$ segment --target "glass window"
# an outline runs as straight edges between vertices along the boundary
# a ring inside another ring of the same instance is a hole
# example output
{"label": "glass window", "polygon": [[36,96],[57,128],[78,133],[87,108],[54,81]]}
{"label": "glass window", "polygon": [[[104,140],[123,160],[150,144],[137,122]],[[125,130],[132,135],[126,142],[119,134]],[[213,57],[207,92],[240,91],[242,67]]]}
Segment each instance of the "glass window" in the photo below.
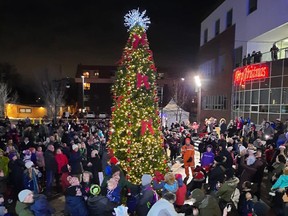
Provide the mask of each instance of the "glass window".
{"label": "glass window", "polygon": [[268,104],[269,94],[269,90],[260,90],[260,104]]}
{"label": "glass window", "polygon": [[256,9],[257,11],[257,0],[249,0],[248,11],[248,15],[255,11]]}
{"label": "glass window", "polygon": [[288,88],[283,88],[282,95],[282,104],[288,104]]}
{"label": "glass window", "polygon": [[218,19],[215,23],[215,36],[217,36],[220,32],[220,19]]}
{"label": "glass window", "polygon": [[253,121],[256,125],[258,121],[258,114],[254,113],[251,113],[251,118],[250,118],[252,123]]}
{"label": "glass window", "polygon": [[275,104],[280,104],[281,94],[281,89],[271,89],[270,92],[270,104],[274,105]]}
{"label": "glass window", "polygon": [[259,103],[258,98],[259,100],[259,90],[255,90],[253,91],[252,92],[252,97],[251,104],[258,104]]}
{"label": "glass window", "polygon": [[246,91],[245,94],[245,104],[250,104],[250,100],[251,96],[250,98],[251,92],[252,91]]}
{"label": "glass window", "polygon": [[278,115],[280,114],[269,114],[269,119],[267,120],[272,121],[274,121],[281,116]]}
{"label": "glass window", "polygon": [[271,73],[271,77],[274,76],[281,76],[282,74],[283,62],[281,61],[273,61],[272,64]]}
{"label": "glass window", "polygon": [[283,76],[283,87],[288,87],[288,76]]}
{"label": "glass window", "polygon": [[233,9],[232,9],[227,12],[226,21],[226,26],[227,28],[231,26],[233,21]]}
{"label": "glass window", "polygon": [[259,120],[258,124],[261,124],[263,120],[264,121],[267,121],[268,117],[267,114],[259,114]]}
{"label": "glass window", "polygon": [[264,81],[260,83],[260,88],[263,88],[261,89],[265,88],[269,88],[269,86],[270,78],[266,78],[263,80]]}
{"label": "glass window", "polygon": [[84,90],[90,90],[90,83],[84,83]]}
{"label": "glass window", "polygon": [[250,105],[246,105],[244,108],[245,113],[246,112],[250,112]]}
{"label": "glass window", "polygon": [[282,105],[281,108],[281,113],[288,113],[288,105]]}
{"label": "glass window", "polygon": [[253,82],[252,85],[252,89],[259,89],[259,82]]}
{"label": "glass window", "polygon": [[270,105],[269,110],[270,113],[280,113],[280,105]]}
{"label": "glass window", "polygon": [[207,43],[208,39],[208,29],[205,29],[204,32],[204,43]]}
{"label": "glass window", "polygon": [[282,77],[273,77],[275,78],[271,78],[271,88],[276,87],[281,87],[282,83]]}
{"label": "glass window", "polygon": [[258,112],[259,110],[259,106],[257,105],[252,105],[251,108],[251,112]]}
{"label": "glass window", "polygon": [[268,112],[268,105],[259,105],[259,112]]}
{"label": "glass window", "polygon": [[239,103],[242,104],[244,103],[244,92],[240,92],[240,94]]}

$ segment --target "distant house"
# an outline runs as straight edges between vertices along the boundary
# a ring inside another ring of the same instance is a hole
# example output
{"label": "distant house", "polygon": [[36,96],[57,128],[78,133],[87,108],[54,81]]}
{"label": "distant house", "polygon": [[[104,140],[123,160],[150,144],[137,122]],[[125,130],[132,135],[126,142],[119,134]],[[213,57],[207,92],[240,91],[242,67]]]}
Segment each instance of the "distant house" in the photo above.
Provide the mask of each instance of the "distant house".
{"label": "distant house", "polygon": [[10,118],[20,118],[20,119],[28,117],[29,118],[42,118],[47,115],[47,109],[41,106],[28,105],[12,104],[7,104],[5,105],[6,111],[6,116],[8,116]]}

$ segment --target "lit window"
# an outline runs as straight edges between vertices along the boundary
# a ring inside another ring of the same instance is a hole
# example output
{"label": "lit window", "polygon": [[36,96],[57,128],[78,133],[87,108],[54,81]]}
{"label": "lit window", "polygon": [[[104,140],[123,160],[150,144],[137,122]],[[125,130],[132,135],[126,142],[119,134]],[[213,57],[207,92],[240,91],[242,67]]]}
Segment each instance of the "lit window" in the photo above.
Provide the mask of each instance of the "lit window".
{"label": "lit window", "polygon": [[96,70],[94,73],[95,78],[96,77],[99,77],[99,70]]}
{"label": "lit window", "polygon": [[85,78],[89,78],[90,74],[87,70],[86,72],[83,72],[84,79]]}
{"label": "lit window", "polygon": [[84,90],[90,90],[90,83],[84,83]]}
{"label": "lit window", "polygon": [[20,108],[19,111],[19,113],[32,113],[32,109],[30,108]]}

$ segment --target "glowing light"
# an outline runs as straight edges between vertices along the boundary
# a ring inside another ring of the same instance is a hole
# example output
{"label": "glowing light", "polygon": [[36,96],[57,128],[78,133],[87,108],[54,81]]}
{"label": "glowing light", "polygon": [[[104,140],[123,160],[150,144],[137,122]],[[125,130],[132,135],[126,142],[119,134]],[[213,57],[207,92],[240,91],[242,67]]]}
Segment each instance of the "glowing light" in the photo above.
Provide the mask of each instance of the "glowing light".
{"label": "glowing light", "polygon": [[144,29],[145,30],[149,29],[148,28],[148,24],[150,24],[150,18],[148,17],[144,17],[146,12],[146,10],[145,10],[141,13],[140,14],[139,9],[135,9],[130,11],[124,16],[124,24],[127,28],[128,26],[128,31],[130,31],[134,26],[138,25]]}

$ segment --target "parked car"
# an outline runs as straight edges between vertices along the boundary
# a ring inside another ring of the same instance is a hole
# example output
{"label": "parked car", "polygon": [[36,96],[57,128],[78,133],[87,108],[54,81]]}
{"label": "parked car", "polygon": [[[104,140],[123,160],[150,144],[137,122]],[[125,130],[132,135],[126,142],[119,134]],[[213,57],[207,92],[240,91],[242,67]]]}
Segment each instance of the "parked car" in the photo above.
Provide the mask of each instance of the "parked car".
{"label": "parked car", "polygon": [[96,117],[95,113],[91,111],[92,112],[87,112],[85,116],[85,118],[95,118]]}

